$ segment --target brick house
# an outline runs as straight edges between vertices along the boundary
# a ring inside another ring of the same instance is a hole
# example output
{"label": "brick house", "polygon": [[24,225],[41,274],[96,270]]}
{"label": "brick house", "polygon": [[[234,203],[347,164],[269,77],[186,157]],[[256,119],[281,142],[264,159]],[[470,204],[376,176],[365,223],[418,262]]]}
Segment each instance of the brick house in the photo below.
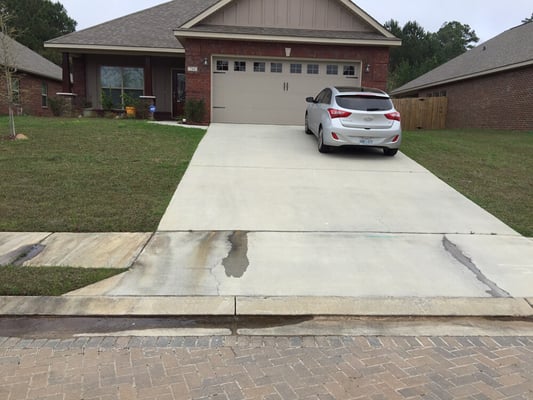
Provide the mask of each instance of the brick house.
{"label": "brick house", "polygon": [[[315,95],[326,85],[363,85],[385,89],[388,75],[389,47],[401,45],[401,41],[393,36],[370,16],[349,0],[176,0],[87,29],[48,41],[45,46],[63,52],[64,92],[73,92],[79,99],[87,99],[97,108],[102,108],[102,93],[112,98],[115,107],[120,108],[122,93],[155,100],[158,118],[177,118],[183,115],[184,102],[189,99],[203,100],[206,107],[205,122],[302,124],[306,97]],[[72,84],[68,78],[70,70],[74,78]]]}
{"label": "brick house", "polygon": [[[0,33],[0,40],[2,44],[0,47],[0,63],[3,65],[16,66],[16,70],[12,80],[13,96],[15,103],[15,112],[22,114],[40,116],[48,116],[52,115],[49,105],[49,95],[54,95],[62,89],[62,72],[61,68],[33,51],[12,39]],[[0,80],[0,113],[4,115],[9,114],[9,109],[7,97],[7,84],[5,76],[2,76]],[[8,49],[8,55],[4,54],[4,48]]]}
{"label": "brick house", "polygon": [[396,97],[421,97],[444,96],[448,97],[448,113],[446,119],[446,127],[451,129],[474,128],[533,131],[533,115],[530,110],[533,98],[533,22],[529,22],[509,30],[393,91],[392,95]]}

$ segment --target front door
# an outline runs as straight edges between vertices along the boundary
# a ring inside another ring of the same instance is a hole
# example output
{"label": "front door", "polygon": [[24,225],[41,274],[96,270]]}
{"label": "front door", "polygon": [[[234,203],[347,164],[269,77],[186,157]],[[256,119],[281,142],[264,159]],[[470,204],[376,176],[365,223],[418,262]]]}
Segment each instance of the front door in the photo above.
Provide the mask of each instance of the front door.
{"label": "front door", "polygon": [[182,117],[184,116],[185,94],[186,86],[185,75],[184,70],[180,69],[173,69],[172,72],[172,101],[173,105],[172,112],[174,118]]}

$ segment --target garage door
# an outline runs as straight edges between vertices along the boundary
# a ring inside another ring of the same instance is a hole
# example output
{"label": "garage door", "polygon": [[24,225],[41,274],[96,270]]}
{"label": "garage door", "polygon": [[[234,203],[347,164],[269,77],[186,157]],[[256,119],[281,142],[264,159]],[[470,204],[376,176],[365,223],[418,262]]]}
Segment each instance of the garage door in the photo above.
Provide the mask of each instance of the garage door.
{"label": "garage door", "polygon": [[214,58],[212,65],[213,71],[212,88],[213,98],[212,121],[223,123],[244,123],[298,125],[303,125],[306,106],[305,97],[316,96],[325,86],[335,85],[340,86],[361,86],[361,62],[318,61],[310,60],[269,60],[238,58]]}

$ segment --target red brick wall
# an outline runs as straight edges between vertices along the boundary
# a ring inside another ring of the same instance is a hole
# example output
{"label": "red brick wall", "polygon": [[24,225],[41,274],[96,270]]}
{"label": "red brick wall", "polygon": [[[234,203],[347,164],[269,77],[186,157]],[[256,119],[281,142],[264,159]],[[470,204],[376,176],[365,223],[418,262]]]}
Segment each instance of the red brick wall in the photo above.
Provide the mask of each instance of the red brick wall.
{"label": "red brick wall", "polygon": [[[45,81],[48,83],[48,97],[55,97],[55,93],[62,91],[62,86],[61,82],[24,73],[17,75],[20,80],[20,105],[16,111],[26,115],[41,116],[52,116],[52,113],[49,107],[45,108],[42,107],[42,82]],[[9,111],[6,96],[5,82],[2,78],[0,85],[0,113],[4,115],[8,115]]]}
{"label": "red brick wall", "polygon": [[421,92],[421,97],[430,93],[445,90],[448,98],[448,112],[446,126],[451,129],[472,128],[533,131],[533,114],[530,109],[533,101],[533,67],[524,68],[512,71],[499,73],[435,88]]}
{"label": "red brick wall", "polygon": [[[354,60],[362,61],[364,69],[367,64],[371,64],[370,73],[363,73],[362,82],[363,86],[373,87],[385,90],[387,84],[389,56],[389,47],[373,47],[341,46],[286,43],[252,42],[246,42],[223,40],[212,40],[188,39],[182,41],[186,51],[187,97],[197,99],[205,99],[208,111],[206,118],[210,118],[211,80],[211,67],[202,65],[205,58],[210,60],[212,54],[223,55],[256,56],[278,58],[285,58],[285,47],[291,47],[291,58]],[[198,72],[191,72],[187,71],[188,66],[198,67]]]}

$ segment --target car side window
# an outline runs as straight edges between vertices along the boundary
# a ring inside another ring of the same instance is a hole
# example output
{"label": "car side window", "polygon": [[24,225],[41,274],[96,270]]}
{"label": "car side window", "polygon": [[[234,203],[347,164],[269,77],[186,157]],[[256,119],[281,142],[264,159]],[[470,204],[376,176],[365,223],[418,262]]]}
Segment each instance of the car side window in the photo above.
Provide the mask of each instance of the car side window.
{"label": "car side window", "polygon": [[315,99],[315,103],[322,103],[322,100],[325,94],[326,90],[322,90],[316,97]]}
{"label": "car side window", "polygon": [[328,89],[324,90],[324,95],[322,99],[321,103],[328,104],[330,104],[332,99],[332,91]]}

